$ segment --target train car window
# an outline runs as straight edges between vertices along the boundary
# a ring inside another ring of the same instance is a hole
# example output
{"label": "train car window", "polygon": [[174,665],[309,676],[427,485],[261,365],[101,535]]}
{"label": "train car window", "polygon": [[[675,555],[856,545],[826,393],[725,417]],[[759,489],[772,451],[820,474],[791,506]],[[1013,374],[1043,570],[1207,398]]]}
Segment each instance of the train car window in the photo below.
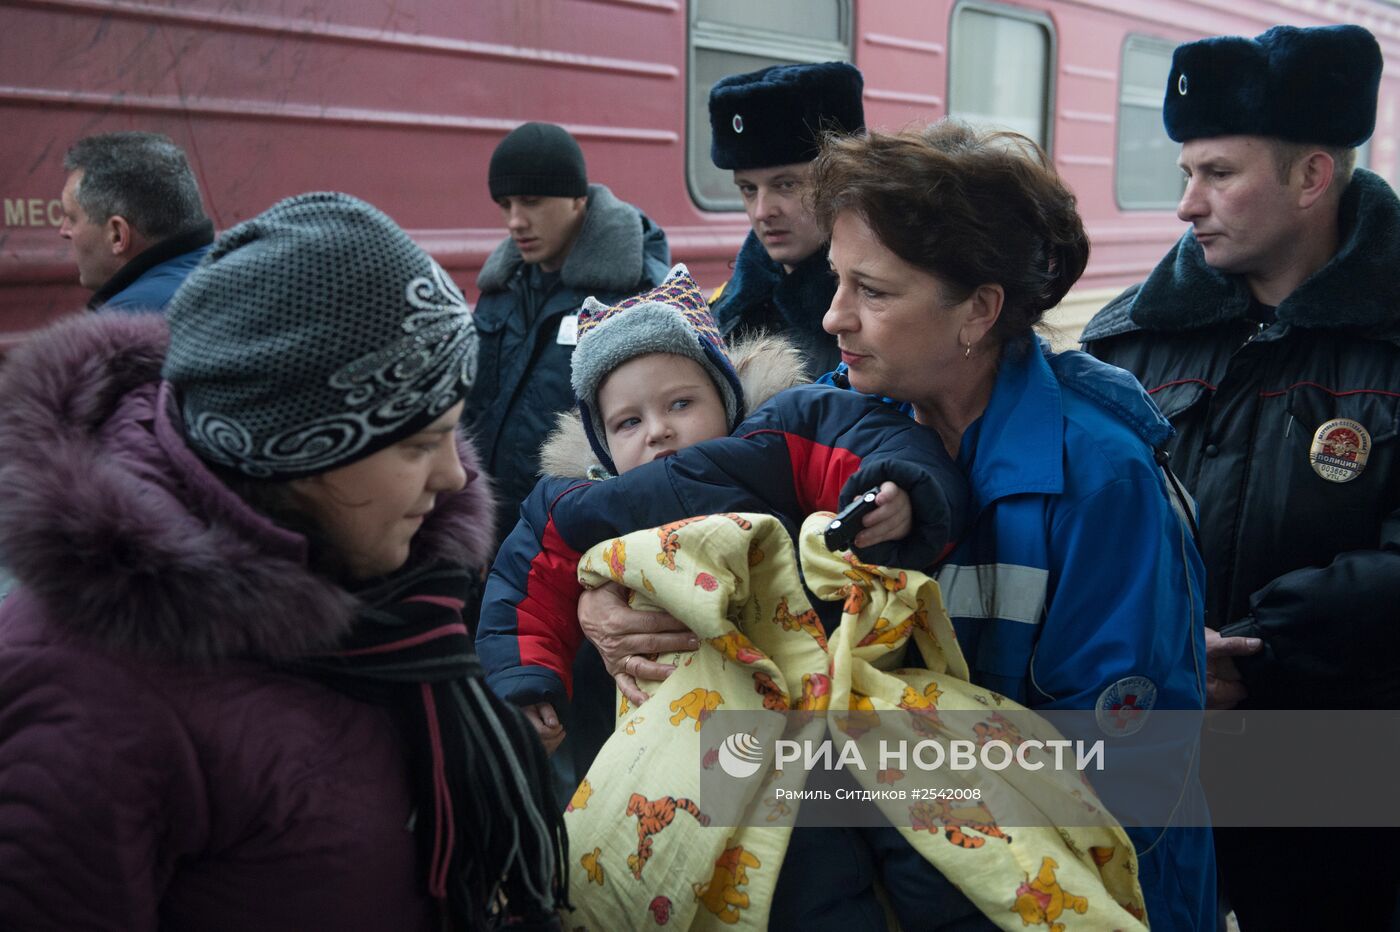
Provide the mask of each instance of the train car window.
{"label": "train car window", "polygon": [[1177,164],[1180,147],[1168,137],[1162,123],[1162,101],[1170,70],[1175,43],[1147,36],[1129,35],[1124,43],[1118,113],[1117,156],[1115,174],[1116,199],[1121,209],[1175,209],[1184,191],[1184,178]]}
{"label": "train car window", "polygon": [[694,6],[701,22],[716,25],[725,24],[742,30],[802,37],[822,41],[840,41],[843,27],[843,4],[834,0],[757,3],[752,0],[699,0]]}
{"label": "train car window", "polygon": [[852,25],[852,0],[773,0],[759,3],[752,0],[696,0],[690,4],[687,116],[687,182],[693,201],[702,209],[720,211],[741,210],[743,205],[732,180],[732,173],[715,168],[710,159],[711,136],[708,118],[708,99],[711,87],[723,77],[778,64],[840,60],[851,61]]}
{"label": "train car window", "polygon": [[1049,151],[1051,147],[1054,35],[1051,19],[1040,13],[978,2],[964,2],[955,7],[950,35],[948,109],[949,115],[977,125],[1013,130],[1029,137]]}

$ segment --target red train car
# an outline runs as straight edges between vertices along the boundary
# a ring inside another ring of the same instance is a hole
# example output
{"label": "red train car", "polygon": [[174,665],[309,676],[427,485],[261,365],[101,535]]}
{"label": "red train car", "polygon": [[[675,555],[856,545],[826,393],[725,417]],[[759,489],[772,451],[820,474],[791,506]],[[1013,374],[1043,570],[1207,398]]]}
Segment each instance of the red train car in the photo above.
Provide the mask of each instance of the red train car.
{"label": "red train car", "polygon": [[1120,287],[1143,276],[1182,229],[1172,210],[1182,186],[1173,146],[1161,130],[1159,105],[1173,45],[1208,34],[1255,34],[1274,24],[1360,23],[1378,35],[1386,62],[1377,132],[1361,161],[1395,181],[1400,133],[1400,7],[1380,0],[574,0],[307,0],[294,6],[266,0],[10,0],[0,5],[0,341],[7,342],[84,303],[68,244],[57,236],[63,153],[73,139],[96,132],[141,128],[167,133],[189,152],[215,223],[224,229],[292,193],[328,189],[352,192],[384,208],[428,248],[472,295],[476,271],[504,231],[485,187],[491,149],[515,124],[532,119],[563,123],[583,144],[591,175],[665,226],[675,255],[710,286],[722,281],[747,227],[729,178],[709,165],[706,96],[716,78],[773,62],[850,59],[865,72],[867,122],[886,129],[949,115],[1012,127],[1043,142],[1080,198],[1095,250],[1084,280],[1056,314],[1060,340],[1071,340],[1086,317]]}

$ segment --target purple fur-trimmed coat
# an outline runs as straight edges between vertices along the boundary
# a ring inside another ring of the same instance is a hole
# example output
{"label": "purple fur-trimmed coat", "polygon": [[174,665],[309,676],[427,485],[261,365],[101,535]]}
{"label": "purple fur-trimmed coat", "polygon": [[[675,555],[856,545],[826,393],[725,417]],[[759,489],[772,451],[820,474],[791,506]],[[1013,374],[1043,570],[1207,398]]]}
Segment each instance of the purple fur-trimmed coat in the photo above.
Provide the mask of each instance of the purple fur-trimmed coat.
{"label": "purple fur-trimmed coat", "polygon": [[[266,522],[219,482],[187,448],[159,373],[168,335],[158,315],[85,315],[56,325],[11,354],[0,370],[0,557],[19,581],[0,609],[0,929],[427,930],[436,920],[416,856],[405,753],[387,712],[273,668],[268,662],[331,649],[348,630],[355,607],[352,596],[306,568],[304,539]],[[441,497],[414,543],[414,553],[480,564],[493,544],[491,495],[470,450],[463,451],[470,482],[462,493]]]}

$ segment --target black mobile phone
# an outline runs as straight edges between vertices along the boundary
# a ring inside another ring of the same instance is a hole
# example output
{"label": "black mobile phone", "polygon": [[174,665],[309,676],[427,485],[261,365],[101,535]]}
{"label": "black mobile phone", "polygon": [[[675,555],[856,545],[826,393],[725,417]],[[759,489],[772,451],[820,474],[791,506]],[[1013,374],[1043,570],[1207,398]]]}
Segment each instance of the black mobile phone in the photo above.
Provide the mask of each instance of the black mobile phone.
{"label": "black mobile phone", "polygon": [[833,552],[849,550],[855,538],[862,529],[864,517],[876,508],[876,498],[880,487],[874,487],[859,495],[839,512],[826,527],[823,534],[825,546]]}

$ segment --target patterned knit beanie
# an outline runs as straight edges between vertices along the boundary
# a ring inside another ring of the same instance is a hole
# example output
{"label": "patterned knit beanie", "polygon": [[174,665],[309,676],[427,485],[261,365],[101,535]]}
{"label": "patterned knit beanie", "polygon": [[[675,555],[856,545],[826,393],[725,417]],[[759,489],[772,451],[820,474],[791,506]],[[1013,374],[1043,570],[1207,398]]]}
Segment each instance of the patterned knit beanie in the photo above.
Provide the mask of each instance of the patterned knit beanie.
{"label": "patterned knit beanie", "polygon": [[364,201],[339,193],[313,193],[290,198],[224,233],[169,304],[170,346],[162,373],[179,397],[187,441],[202,458],[260,479],[291,479],[317,474],[360,460],[426,427],[465,396],[476,374],[477,333],[463,295],[445,272],[387,216]]}
{"label": "patterned knit beanie", "polygon": [[616,472],[605,438],[604,425],[597,417],[597,392],[606,375],[633,358],[652,353],[674,353],[697,361],[713,379],[725,404],[728,425],[732,431],[744,414],[744,397],[739,377],[725,350],[723,341],[703,294],[682,263],[672,268],[660,286],[609,307],[591,297],[585,300],[578,321],[578,343],[572,356],[572,384],[579,404],[583,425],[592,449],[608,472]]}

